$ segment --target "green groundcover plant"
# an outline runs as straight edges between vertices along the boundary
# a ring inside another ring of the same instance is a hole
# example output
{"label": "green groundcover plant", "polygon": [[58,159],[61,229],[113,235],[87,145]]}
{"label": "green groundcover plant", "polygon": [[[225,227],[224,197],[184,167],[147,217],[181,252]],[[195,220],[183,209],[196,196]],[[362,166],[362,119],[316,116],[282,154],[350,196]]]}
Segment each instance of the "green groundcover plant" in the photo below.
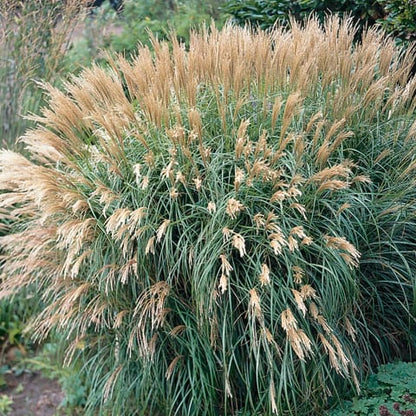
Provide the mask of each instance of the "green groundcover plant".
{"label": "green groundcover plant", "polygon": [[416,226],[414,213],[416,168],[415,80],[408,80],[412,56],[397,49],[393,41],[370,29],[355,46],[351,21],[330,18],[323,29],[313,18],[303,28],[294,24],[290,32],[277,28],[268,34],[227,26],[219,32],[213,27],[191,35],[188,50],[172,36],[172,44],[153,42],[153,51],[143,46],[133,61],[109,57],[109,68],[92,67],[65,84],[63,92],[48,86],[49,104],[35,120],[38,126],[22,138],[30,158],[4,149],[0,156],[0,205],[13,220],[9,235],[0,238],[5,255],[1,287],[3,296],[26,288],[35,290],[46,306],[30,326],[38,340],[56,332],[60,345],[67,348],[66,363],[76,362],[88,384],[85,414],[191,415],[320,414],[330,398],[349,386],[358,390],[360,376],[381,360],[409,353],[415,289],[413,273]]}
{"label": "green groundcover plant", "polygon": [[379,367],[377,373],[371,375],[364,385],[361,396],[343,402],[335,409],[328,413],[329,416],[360,415],[395,416],[393,415],[411,416],[415,416],[416,412],[416,363],[398,362],[383,365]]}

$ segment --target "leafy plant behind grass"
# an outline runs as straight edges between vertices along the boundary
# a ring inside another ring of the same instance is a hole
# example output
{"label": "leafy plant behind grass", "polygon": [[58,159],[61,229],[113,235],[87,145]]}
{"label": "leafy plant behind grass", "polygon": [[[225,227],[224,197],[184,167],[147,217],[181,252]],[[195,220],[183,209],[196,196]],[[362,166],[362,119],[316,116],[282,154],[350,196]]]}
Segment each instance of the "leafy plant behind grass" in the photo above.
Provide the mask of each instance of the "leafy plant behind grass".
{"label": "leafy plant behind grass", "polygon": [[416,413],[416,363],[396,362],[380,366],[376,374],[371,375],[363,387],[363,391],[360,397],[356,397],[352,400],[345,401],[335,409],[327,414],[331,416],[352,415],[372,415],[391,416],[395,415],[414,416]]}
{"label": "leafy plant behind grass", "polygon": [[384,19],[377,22],[388,32],[393,34],[401,42],[405,43],[414,42],[416,39],[416,3],[411,0],[382,0],[381,3],[384,6],[387,13]]}
{"label": "leafy plant behind grass", "polygon": [[246,1],[238,0],[230,0],[225,3],[223,10],[231,15],[235,23],[243,26],[247,24],[266,30],[271,28],[278,22],[282,24],[288,23],[291,15],[299,17],[301,7],[296,1],[288,0],[250,0]]}
{"label": "leafy plant behind grass", "polygon": [[154,415],[321,414],[330,396],[349,387],[359,389],[359,378],[376,362],[410,353],[410,335],[414,302],[415,196],[415,80],[407,83],[412,55],[403,55],[392,42],[373,30],[367,31],[361,44],[354,46],[350,21],[331,18],[323,30],[313,18],[304,28],[294,25],[290,33],[279,29],[267,34],[227,26],[220,32],[213,27],[190,37],[189,51],[172,36],[172,44],[153,42],[153,52],[143,46],[131,63],[122,57],[110,58],[111,68],[93,67],[66,84],[63,91],[48,87],[50,102],[37,119],[38,127],[23,138],[32,161],[15,152],[3,151],[0,156],[0,203],[14,220],[14,233],[0,240],[6,256],[3,272],[2,294],[35,285],[46,306],[31,325],[40,340],[52,332],[59,334],[60,345],[67,348],[66,362],[79,365],[89,387],[85,413]]}
{"label": "leafy plant behind grass", "polygon": [[298,20],[307,19],[312,12],[323,22],[328,13],[332,13],[342,16],[351,16],[358,28],[357,39],[361,36],[363,30],[369,26],[379,25],[396,38],[397,43],[409,46],[416,38],[416,3],[412,0],[381,0],[377,1],[371,0],[296,0],[292,1],[284,0],[228,0],[223,9],[232,16],[234,22],[241,25],[249,24],[264,29],[270,29],[277,22],[288,25],[291,16]]}
{"label": "leafy plant behind grass", "polygon": [[138,44],[150,45],[149,33],[160,39],[167,39],[169,33],[173,28],[178,36],[182,41],[189,42],[189,31],[198,27],[215,19],[216,25],[221,26],[224,22],[225,18],[220,10],[224,0],[211,0],[207,1],[197,0],[175,1],[177,0],[165,1],[160,0],[154,1],[142,1],[126,0],[122,19],[120,22],[123,28],[123,32],[120,35],[112,36],[109,42],[109,46],[116,51],[122,52],[133,53],[136,49]]}

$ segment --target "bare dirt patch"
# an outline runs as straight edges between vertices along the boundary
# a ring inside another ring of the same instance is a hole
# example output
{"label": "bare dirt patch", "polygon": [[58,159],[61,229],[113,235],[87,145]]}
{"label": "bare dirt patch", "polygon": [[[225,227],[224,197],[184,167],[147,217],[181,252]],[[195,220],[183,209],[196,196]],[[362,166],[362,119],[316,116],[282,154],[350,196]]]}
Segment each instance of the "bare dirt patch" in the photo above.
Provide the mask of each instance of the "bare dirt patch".
{"label": "bare dirt patch", "polygon": [[57,381],[44,378],[40,373],[34,372],[24,373],[19,376],[12,374],[6,374],[5,377],[7,384],[7,388],[1,392],[13,399],[12,411],[8,415],[15,416],[55,416],[62,415],[65,413],[57,408],[64,398],[64,395]]}

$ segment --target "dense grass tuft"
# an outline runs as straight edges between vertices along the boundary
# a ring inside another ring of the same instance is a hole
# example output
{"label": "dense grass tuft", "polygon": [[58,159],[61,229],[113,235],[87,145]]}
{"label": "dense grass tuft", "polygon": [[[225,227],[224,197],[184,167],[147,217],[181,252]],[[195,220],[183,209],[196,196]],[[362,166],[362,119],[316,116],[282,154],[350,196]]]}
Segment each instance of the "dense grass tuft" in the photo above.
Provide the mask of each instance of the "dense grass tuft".
{"label": "dense grass tuft", "polygon": [[64,58],[70,47],[70,36],[82,16],[81,12],[88,0],[33,0],[29,1],[21,0],[1,0],[0,5],[0,142],[2,147],[14,148],[17,137],[24,133],[26,129],[33,126],[29,120],[22,118],[31,113],[38,113],[44,103],[41,89],[35,83],[45,81],[56,84],[65,71]]}
{"label": "dense grass tuft", "polygon": [[118,56],[107,70],[95,66],[65,85],[64,92],[49,87],[50,102],[37,119],[38,127],[22,137],[32,160],[6,150],[0,154],[0,204],[14,219],[13,233],[0,239],[7,256],[3,272],[3,293],[34,285],[47,306],[31,325],[39,339],[58,331],[62,345],[67,344],[67,361],[80,360],[91,387],[85,412],[152,415],[321,414],[329,396],[344,386],[359,386],[359,377],[376,362],[409,352],[414,303],[415,184],[416,124],[413,116],[416,81],[407,82],[412,58],[396,49],[393,41],[370,29],[360,45],[353,45],[354,32],[348,20],[329,19],[324,30],[312,19],[302,28],[294,24],[290,33],[278,29],[266,35],[228,26],[219,32],[214,28],[192,35],[188,51],[173,38],[171,46],[154,41],[154,52],[142,47],[132,64]]}

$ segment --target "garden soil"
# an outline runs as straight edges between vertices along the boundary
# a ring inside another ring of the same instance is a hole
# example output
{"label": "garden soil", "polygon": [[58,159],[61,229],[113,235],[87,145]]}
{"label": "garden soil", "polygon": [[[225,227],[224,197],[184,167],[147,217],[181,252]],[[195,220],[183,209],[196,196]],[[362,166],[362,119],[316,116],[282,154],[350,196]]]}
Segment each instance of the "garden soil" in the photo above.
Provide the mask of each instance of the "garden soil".
{"label": "garden soil", "polygon": [[13,399],[12,410],[7,416],[59,416],[65,413],[57,408],[64,398],[64,394],[56,381],[42,377],[42,375],[36,372],[25,373],[19,376],[12,374],[7,374],[5,377],[7,384],[7,388],[0,393],[4,394]]}

